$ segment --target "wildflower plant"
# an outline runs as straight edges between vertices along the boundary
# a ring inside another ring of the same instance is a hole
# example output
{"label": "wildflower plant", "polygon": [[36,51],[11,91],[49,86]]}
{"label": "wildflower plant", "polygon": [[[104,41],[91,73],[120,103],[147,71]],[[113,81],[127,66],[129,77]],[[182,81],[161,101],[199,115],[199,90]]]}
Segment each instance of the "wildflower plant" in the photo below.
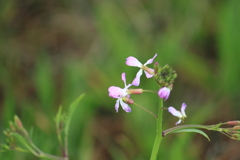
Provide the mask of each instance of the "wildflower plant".
{"label": "wildflower plant", "polygon": [[25,128],[19,117],[15,115],[14,118],[14,122],[10,121],[9,124],[9,128],[5,129],[3,133],[7,137],[6,142],[6,143],[1,145],[1,151],[13,150],[22,152],[31,153],[37,157],[40,158],[52,160],[69,160],[68,147],[68,134],[70,122],[73,114],[76,108],[78,107],[81,100],[84,96],[86,94],[81,94],[76,100],[71,103],[67,112],[63,111],[61,106],[60,106],[55,118],[56,130],[57,137],[59,142],[59,151],[60,149],[62,155],[61,156],[57,156],[49,154],[44,152],[36,145],[34,143],[32,140],[32,135]]}
{"label": "wildflower plant", "polygon": [[[217,131],[227,136],[232,139],[236,140],[240,140],[240,121],[230,121],[222,123],[211,125],[198,125],[194,124],[186,125],[179,125],[184,123],[184,121],[187,117],[185,110],[186,110],[187,106],[184,102],[182,105],[180,111],[171,106],[166,108],[163,104],[163,101],[166,101],[168,99],[173,88],[173,84],[177,76],[177,72],[168,65],[163,66],[159,66],[158,62],[154,62],[154,69],[147,67],[148,64],[152,64],[154,60],[157,56],[156,53],[153,58],[149,59],[146,63],[142,64],[137,58],[131,56],[125,59],[128,66],[132,66],[140,68],[131,84],[126,85],[125,73],[122,75],[125,86],[125,88],[123,89],[113,86],[109,87],[108,92],[109,90],[109,96],[113,98],[118,98],[117,102],[115,106],[116,111],[118,111],[119,101],[123,109],[127,112],[131,112],[129,105],[136,105],[142,109],[143,109],[152,115],[156,120],[156,135],[151,154],[150,160],[156,160],[158,155],[162,139],[167,135],[171,133],[188,132],[193,132],[198,133],[202,135],[210,141],[209,137],[206,133],[202,131],[202,129],[214,131]],[[157,93],[159,97],[159,101],[158,112],[157,114],[153,113],[146,108],[134,102],[134,100],[130,99],[130,94],[141,94],[144,92],[152,92]],[[147,78],[154,78],[159,87],[158,91],[152,91],[141,89],[135,89],[140,91],[139,92],[135,91],[131,92],[129,88],[131,85],[138,86],[140,85],[140,78],[144,71]],[[164,130],[163,129],[163,112],[168,109],[168,112],[174,116],[180,119],[174,124],[177,126]],[[226,128],[222,128],[222,125],[231,125],[234,127]]]}
{"label": "wildflower plant", "polygon": [[[169,65],[161,66],[155,61],[153,69],[146,66],[152,64],[158,54],[156,54],[144,64],[139,62],[136,58],[131,56],[126,59],[126,64],[129,66],[139,67],[140,68],[131,84],[127,84],[126,73],[121,73],[121,78],[124,84],[123,88],[115,86],[109,86],[108,91],[110,97],[116,99],[115,109],[118,113],[120,105],[125,112],[129,113],[132,111],[130,106],[135,105],[144,110],[156,119],[156,135],[151,154],[150,160],[156,160],[157,158],[161,143],[163,138],[169,134],[183,132],[194,132],[202,135],[209,140],[210,140],[207,134],[201,130],[207,130],[216,131],[221,133],[234,140],[240,140],[240,121],[231,121],[210,125],[204,125],[192,124],[182,125],[187,117],[186,112],[187,104],[183,103],[180,109],[180,111],[171,106],[166,108],[163,103],[165,101],[170,97],[174,82],[177,77],[176,71],[172,69]],[[69,160],[68,147],[68,135],[70,120],[76,108],[85,94],[81,94],[74,102],[72,102],[67,112],[64,112],[60,106],[55,118],[56,130],[57,138],[59,142],[59,149],[61,152],[61,156],[56,156],[43,152],[32,140],[32,134],[27,131],[18,116],[14,116],[14,121],[9,123],[9,128],[5,129],[3,133],[7,136],[6,143],[1,145],[3,151],[11,150],[31,153],[37,157],[40,158],[52,160]],[[152,92],[158,94],[159,99],[158,112],[154,113],[142,106],[136,103],[131,97],[132,94],[140,95],[145,92]],[[144,71],[146,77],[154,79],[158,85],[157,91],[145,90],[141,88],[133,89],[131,87],[140,85],[140,78]],[[174,127],[163,130],[163,111],[167,111],[174,116],[179,118]],[[231,127],[221,127],[227,125]]]}

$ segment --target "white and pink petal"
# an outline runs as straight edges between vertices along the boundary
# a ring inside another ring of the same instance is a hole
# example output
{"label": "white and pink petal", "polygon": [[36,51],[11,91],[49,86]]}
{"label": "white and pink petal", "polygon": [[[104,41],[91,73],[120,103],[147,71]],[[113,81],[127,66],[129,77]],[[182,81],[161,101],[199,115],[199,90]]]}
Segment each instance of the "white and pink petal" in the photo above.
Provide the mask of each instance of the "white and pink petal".
{"label": "white and pink petal", "polygon": [[177,111],[174,107],[170,106],[168,109],[169,112],[174,116],[181,118],[183,117],[180,111]]}
{"label": "white and pink petal", "polygon": [[137,74],[134,80],[133,79],[132,85],[137,86],[139,86],[140,82],[140,78],[143,73],[143,71],[144,70],[140,69]]}
{"label": "white and pink petal", "polygon": [[157,53],[156,53],[153,58],[149,59],[144,65],[151,64],[157,55]]}
{"label": "white and pink petal", "polygon": [[185,110],[187,106],[185,103],[182,103],[181,110],[181,114],[182,112],[183,117],[187,117],[185,113]]}
{"label": "white and pink petal", "polygon": [[131,108],[128,106],[129,105],[125,103],[121,100],[123,99],[120,99],[120,103],[124,111],[125,110],[127,112],[131,112]]}
{"label": "white and pink petal", "polygon": [[119,103],[120,99],[117,99],[115,106],[116,113],[117,112],[118,112],[119,107]]}
{"label": "white and pink petal", "polygon": [[109,87],[108,92],[109,90],[109,96],[113,98],[119,98],[123,91],[122,92],[123,89],[119,87],[114,86],[110,86],[112,87]]}
{"label": "white and pink petal", "polygon": [[[154,75],[149,73],[145,71],[144,71],[147,78],[150,78],[154,76]],[[153,71],[151,72],[154,73],[154,69],[149,68],[149,70]]]}
{"label": "white and pink petal", "polygon": [[131,56],[126,59],[126,64],[129,66],[133,66],[141,68],[142,64],[143,63],[141,63],[134,57]]}

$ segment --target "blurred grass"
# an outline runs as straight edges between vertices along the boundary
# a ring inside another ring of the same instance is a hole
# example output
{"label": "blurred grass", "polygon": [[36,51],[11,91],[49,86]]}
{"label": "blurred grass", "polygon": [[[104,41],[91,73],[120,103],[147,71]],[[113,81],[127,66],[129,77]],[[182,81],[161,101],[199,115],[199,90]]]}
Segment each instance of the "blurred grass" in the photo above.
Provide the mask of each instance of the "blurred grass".
{"label": "blurred grass", "polygon": [[[18,114],[28,130],[33,130],[33,141],[45,152],[60,155],[56,138],[53,117],[61,104],[65,108],[80,94],[85,92],[86,96],[74,115],[70,128],[69,151],[71,159],[97,159],[102,160],[110,159],[119,160],[125,159],[144,160],[149,158],[155,135],[155,120],[149,115],[137,107],[132,106],[132,112],[128,114],[121,110],[116,114],[114,108],[115,100],[108,97],[108,86],[123,86],[120,76],[122,72],[126,72],[128,84],[133,79],[138,69],[125,65],[125,59],[129,56],[134,56],[144,63],[156,53],[158,53],[156,60],[162,65],[169,64],[179,73],[170,98],[164,105],[178,107],[184,102],[188,104],[186,124],[199,123],[209,124],[232,119],[239,119],[240,113],[238,108],[240,91],[238,87],[240,68],[239,64],[240,22],[238,18],[240,14],[240,2],[236,0],[226,1],[201,1],[193,0],[179,1],[175,0],[169,1],[123,1],[113,0],[93,1],[38,1],[34,2],[26,0],[22,2],[12,1],[0,1],[0,8],[0,100],[0,126],[1,132],[12,118],[14,114]],[[158,159],[209,159],[213,157],[220,159],[226,152],[218,150],[216,155],[210,151],[216,147],[218,143],[227,140],[222,136],[218,136],[214,133],[210,133],[211,144],[201,136],[186,133],[177,135],[170,135],[165,138]],[[133,97],[136,102],[156,113],[157,96],[151,93]],[[0,159],[19,160],[35,159],[31,154],[13,152],[4,152],[0,154]],[[142,77],[141,88],[156,90],[157,85],[152,81]],[[166,129],[174,125],[176,119],[166,112],[164,116],[164,124]],[[0,143],[4,142],[4,136],[0,133]]]}

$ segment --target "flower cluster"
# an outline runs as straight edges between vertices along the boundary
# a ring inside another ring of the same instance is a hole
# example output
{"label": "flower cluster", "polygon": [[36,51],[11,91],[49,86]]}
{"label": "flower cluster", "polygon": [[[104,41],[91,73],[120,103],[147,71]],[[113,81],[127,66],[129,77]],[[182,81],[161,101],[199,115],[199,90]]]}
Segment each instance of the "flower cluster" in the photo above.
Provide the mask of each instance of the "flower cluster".
{"label": "flower cluster", "polygon": [[[109,96],[117,99],[115,106],[115,109],[117,113],[120,105],[121,105],[122,109],[126,111],[127,112],[131,112],[131,109],[128,104],[134,104],[134,102],[130,97],[131,94],[140,94],[145,91],[141,89],[129,89],[132,85],[135,86],[139,86],[140,84],[140,79],[143,73],[144,72],[147,78],[151,78],[154,77],[158,84],[160,88],[158,92],[158,96],[162,99],[166,100],[169,98],[170,94],[173,84],[174,80],[177,76],[175,71],[170,67],[167,65],[163,67],[159,67],[157,62],[155,65],[154,69],[147,67],[148,64],[152,64],[154,60],[157,56],[157,54],[156,54],[150,59],[145,63],[143,65],[139,60],[132,56],[126,58],[126,65],[140,68],[131,84],[126,85],[126,74],[122,72],[122,80],[124,83],[124,88],[122,88],[114,86],[109,87],[108,92],[109,90]],[[180,120],[176,123],[176,125],[181,123],[186,117],[185,111],[186,105],[184,102],[182,106],[181,112],[176,110],[175,108],[171,107],[168,108],[169,112],[173,115],[179,117]]]}

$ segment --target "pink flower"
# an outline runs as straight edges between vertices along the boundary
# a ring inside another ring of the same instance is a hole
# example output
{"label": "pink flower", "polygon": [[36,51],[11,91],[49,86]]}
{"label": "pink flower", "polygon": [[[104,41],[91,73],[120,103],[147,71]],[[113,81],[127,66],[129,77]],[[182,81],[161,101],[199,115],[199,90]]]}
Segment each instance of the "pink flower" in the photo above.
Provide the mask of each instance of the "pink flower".
{"label": "pink flower", "polygon": [[140,69],[137,74],[135,78],[132,83],[133,85],[138,86],[140,83],[140,78],[143,72],[143,70],[144,70],[146,77],[149,78],[153,77],[154,73],[154,69],[149,68],[145,65],[150,64],[151,64],[157,55],[156,53],[153,58],[149,59],[147,62],[143,64],[139,62],[136,58],[131,56],[126,59],[126,64],[129,66],[139,67]]}
{"label": "pink flower", "polygon": [[129,99],[130,96],[128,92],[128,88],[133,84],[130,84],[126,85],[126,77],[125,73],[122,73],[122,79],[124,83],[125,87],[123,89],[119,87],[113,86],[109,87],[108,92],[109,90],[109,96],[113,98],[117,98],[117,100],[115,106],[116,112],[118,112],[119,104],[122,106],[123,110],[125,110],[127,112],[131,112],[131,108],[127,105],[129,104],[124,103],[124,99],[125,100]]}
{"label": "pink flower", "polygon": [[159,97],[163,99],[167,100],[170,94],[170,89],[166,87],[162,87],[164,88],[161,88],[158,92]]}
{"label": "pink flower", "polygon": [[177,125],[183,122],[183,120],[187,117],[185,113],[185,110],[187,106],[185,103],[182,103],[181,110],[181,112],[176,110],[174,107],[170,106],[168,109],[169,112],[174,116],[178,117],[179,119],[179,121],[174,124]]}

